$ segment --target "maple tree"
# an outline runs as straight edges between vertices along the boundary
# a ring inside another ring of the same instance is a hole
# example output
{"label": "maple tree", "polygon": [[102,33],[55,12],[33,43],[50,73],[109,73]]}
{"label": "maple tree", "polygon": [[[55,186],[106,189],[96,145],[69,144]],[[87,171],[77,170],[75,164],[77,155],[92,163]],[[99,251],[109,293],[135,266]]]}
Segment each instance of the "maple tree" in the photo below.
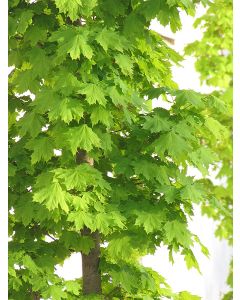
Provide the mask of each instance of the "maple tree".
{"label": "maple tree", "polygon": [[[175,294],[161,275],[141,265],[141,257],[154,251],[160,245],[167,245],[169,252],[169,259],[173,262],[173,252],[180,252],[184,257],[188,268],[200,269],[192,249],[195,243],[199,244],[204,254],[208,256],[208,251],[196,235],[188,229],[188,220],[194,215],[192,203],[198,203],[217,212],[217,219],[227,214],[222,200],[207,178],[209,165],[225,165],[225,159],[216,145],[223,145],[229,138],[228,128],[218,120],[229,115],[229,107],[219,94],[204,95],[190,90],[179,90],[171,75],[171,65],[181,63],[182,57],[168,46],[161,36],[149,29],[150,21],[156,17],[162,25],[169,25],[174,33],[182,27],[179,15],[181,9],[193,16],[197,3],[207,4],[209,1],[171,0],[162,1],[123,0],[39,0],[35,1],[11,0],[9,4],[9,65],[15,67],[9,76],[9,210],[9,299],[161,299],[165,298],[179,300],[200,298],[185,291]],[[55,268],[74,252],[82,252],[83,278],[74,280],[65,280],[56,274]],[[189,165],[198,168],[204,179],[198,180],[187,175]],[[169,103],[170,109],[159,107],[153,109],[152,100],[159,97]]]}

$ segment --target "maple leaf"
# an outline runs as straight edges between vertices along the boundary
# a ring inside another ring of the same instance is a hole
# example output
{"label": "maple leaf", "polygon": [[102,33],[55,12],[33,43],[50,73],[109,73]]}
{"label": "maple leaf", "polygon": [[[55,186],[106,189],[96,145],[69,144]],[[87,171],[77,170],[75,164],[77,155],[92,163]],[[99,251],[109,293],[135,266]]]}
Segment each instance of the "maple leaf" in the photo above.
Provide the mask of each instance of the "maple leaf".
{"label": "maple leaf", "polygon": [[194,295],[193,295],[190,293],[186,291],[183,291],[178,294],[178,299],[181,300],[201,300],[201,297]]}
{"label": "maple leaf", "polygon": [[41,42],[46,40],[47,38],[47,29],[36,26],[32,25],[34,26],[29,27],[26,32],[24,36],[24,40],[30,42],[31,46],[35,46],[37,43],[41,41]]}
{"label": "maple leaf", "polygon": [[119,66],[124,75],[129,75],[131,76],[133,72],[133,63],[131,59],[127,56],[123,54],[119,54],[115,56],[115,60],[116,62]]}
{"label": "maple leaf", "polygon": [[79,15],[81,6],[82,6],[82,0],[74,0],[70,1],[66,0],[54,0],[59,11],[64,13],[68,13],[68,14],[72,21],[74,21],[80,17]]}
{"label": "maple leaf", "polygon": [[54,155],[54,147],[53,142],[50,138],[46,137],[42,137],[34,140],[32,140],[26,144],[26,147],[31,150],[33,150],[33,152],[31,156],[31,160],[32,164],[35,164],[41,160],[46,162],[50,160]]}
{"label": "maple leaf", "polygon": [[205,124],[206,128],[212,132],[216,139],[222,140],[222,139],[224,140],[228,138],[228,131],[226,127],[225,127],[216,120],[216,119],[210,117],[206,119]]}
{"label": "maple leaf", "polygon": [[167,174],[166,171],[167,170],[164,166],[160,166],[149,161],[144,160],[135,161],[133,165],[136,173],[136,175],[142,174],[147,180],[150,180],[154,178],[158,181],[163,184],[167,184],[169,183],[169,179]]}
{"label": "maple leaf", "polygon": [[[75,167],[76,168],[62,169],[60,168],[53,171],[55,175],[56,178],[61,179],[64,184],[68,190],[74,189],[83,190],[89,185],[99,187],[103,189],[109,190],[110,188],[109,184],[103,179],[101,173],[93,167],[86,163],[82,163],[82,164]],[[85,193],[82,195],[84,203],[85,202],[92,201],[94,196],[90,193]],[[78,201],[77,197],[75,200]]]}
{"label": "maple leaf", "polygon": [[24,256],[22,261],[25,267],[29,269],[32,273],[37,274],[39,272],[39,268],[38,267],[33,260],[29,255],[26,255]]}
{"label": "maple leaf", "polygon": [[63,211],[67,212],[69,211],[68,206],[66,202],[66,193],[58,182],[53,182],[46,186],[35,192],[33,196],[33,200],[40,203],[45,203],[46,207],[50,210],[56,209],[60,207]]}
{"label": "maple leaf", "polygon": [[211,164],[215,161],[217,161],[219,160],[216,154],[210,149],[206,147],[202,147],[198,149],[197,150],[190,153],[189,152],[189,157],[191,162],[196,165],[197,168],[201,171],[203,175],[207,175],[210,164]]}
{"label": "maple leaf", "polygon": [[158,188],[157,191],[161,193],[164,193],[165,199],[166,202],[170,204],[174,202],[178,199],[178,189],[176,187],[167,185],[165,186],[161,186],[161,188]]}
{"label": "maple leaf", "polygon": [[52,42],[57,41],[59,44],[58,53],[58,57],[61,57],[60,58],[68,53],[70,54],[70,56],[73,60],[81,58],[80,57],[81,52],[86,58],[91,59],[93,55],[93,52],[87,41],[88,41],[88,35],[86,31],[85,31],[81,28],[64,27],[64,28],[59,30],[52,34],[48,41]]}
{"label": "maple leaf", "polygon": [[[77,196],[73,195],[72,198],[72,202],[74,206],[77,210],[81,209],[82,210],[87,210],[90,204],[91,204],[96,200],[94,196],[95,195],[90,192],[83,192],[81,196]],[[86,182],[84,182],[83,185],[84,188],[86,186]],[[78,187],[81,191],[83,189],[81,185],[80,188]],[[76,188],[76,184],[72,185],[72,186]],[[79,186],[79,183],[77,183],[77,186]],[[81,176],[81,181],[83,181],[82,178]]]}
{"label": "maple leaf", "polygon": [[127,236],[123,236],[123,237],[111,239],[108,245],[107,250],[110,256],[115,259],[121,258],[125,258],[126,259],[130,257],[132,253],[131,247],[130,244],[130,238]]}
{"label": "maple leaf", "polygon": [[33,112],[32,112],[24,114],[24,117],[19,120],[19,125],[20,129],[19,132],[21,136],[23,136],[27,133],[29,133],[34,139],[41,131],[42,126],[43,128],[44,122],[42,116]]}
{"label": "maple leaf", "polygon": [[95,106],[92,110],[90,118],[93,126],[94,125],[95,125],[99,123],[99,122],[107,126],[108,127],[110,127],[113,121],[113,117],[110,111],[103,108],[104,107],[98,106],[96,108]]}
{"label": "maple leaf", "polygon": [[193,183],[195,184],[187,185],[182,189],[180,193],[182,199],[191,200],[192,202],[199,203],[206,197],[205,194],[205,190],[204,192],[203,187],[202,185],[198,183]]}
{"label": "maple leaf", "polygon": [[48,298],[50,294],[53,300],[56,300],[67,299],[67,295],[65,291],[63,291],[63,287],[61,286],[53,285],[52,284],[49,288],[48,294],[46,295]]}
{"label": "maple leaf", "polygon": [[29,25],[30,25],[32,21],[33,13],[31,10],[25,10],[27,11],[22,10],[20,16],[18,23],[17,28],[16,30],[21,34],[23,34],[26,30]]}
{"label": "maple leaf", "polygon": [[151,133],[154,133],[162,131],[169,131],[171,128],[173,124],[168,118],[157,115],[155,115],[151,117],[150,116],[146,117],[146,121],[143,125],[143,128],[147,130],[150,130]]}
{"label": "maple leaf", "polygon": [[164,159],[165,157],[165,151],[167,150],[168,154],[174,159],[178,161],[184,160],[185,159],[187,154],[191,151],[192,147],[187,143],[185,139],[184,139],[179,135],[172,131],[171,132],[165,133],[160,136],[160,138],[155,141],[153,145],[155,146],[155,151],[160,157]]}
{"label": "maple leaf", "polygon": [[204,103],[202,100],[202,95],[194,91],[190,90],[178,90],[180,91],[176,91],[175,96],[176,94],[176,98],[175,100],[177,105],[181,107],[182,105],[187,104],[191,104],[195,107],[201,109],[205,108],[204,107]]}
{"label": "maple leaf", "polygon": [[43,50],[36,47],[27,53],[27,57],[29,58],[29,62],[31,63],[32,67],[32,73],[33,75],[42,77],[46,75],[48,72],[51,66],[49,58],[47,57],[47,53]]}
{"label": "maple leaf", "polygon": [[191,249],[185,249],[182,251],[182,255],[184,255],[184,259],[186,263],[187,268],[189,269],[194,268],[201,274],[202,274],[200,270],[199,265]]}
{"label": "maple leaf", "polygon": [[78,126],[80,127],[72,128],[70,129],[68,135],[67,133],[69,144],[70,142],[70,147],[73,154],[75,154],[76,153],[78,148],[86,150],[88,152],[94,148],[92,147],[100,147],[100,141],[98,137],[93,131],[92,129],[85,124],[83,125]]}
{"label": "maple leaf", "polygon": [[84,111],[82,106],[81,105],[79,100],[71,98],[65,98],[49,112],[48,115],[50,121],[56,120],[60,118],[61,119],[66,123],[68,124],[73,120],[79,121],[83,116]]}
{"label": "maple leaf", "polygon": [[91,214],[87,212],[77,211],[78,212],[73,212],[69,213],[67,219],[69,222],[73,222],[75,226],[76,230],[81,230],[84,226],[84,225],[91,229],[93,231],[97,230],[96,229],[95,223],[93,219],[92,218],[92,214]]}
{"label": "maple leaf", "polygon": [[105,51],[108,51],[109,47],[111,49],[115,49],[121,52],[123,51],[123,46],[121,42],[121,40],[118,33],[114,32],[113,30],[109,30],[105,28],[98,34],[97,33],[96,40],[102,47]]}
{"label": "maple leaf", "polygon": [[86,95],[86,99],[89,104],[94,104],[98,103],[103,106],[107,105],[106,104],[106,101],[104,91],[100,85],[91,83],[90,84],[86,84],[82,86],[82,89],[77,92],[84,95]]}
{"label": "maple leaf", "polygon": [[122,269],[120,270],[111,270],[110,273],[113,280],[114,284],[118,285],[121,284],[121,285],[127,292],[131,293],[133,289],[137,287],[139,283],[139,279],[136,274],[135,275],[132,271],[131,273],[127,270]]}
{"label": "maple leaf", "polygon": [[191,235],[185,224],[176,220],[172,221],[168,221],[164,226],[166,237],[169,243],[173,242],[175,240],[183,246],[187,248],[189,248],[192,244]]}
{"label": "maple leaf", "polygon": [[89,59],[91,59],[93,55],[93,52],[91,48],[86,42],[83,36],[79,35],[76,35],[72,41],[72,45],[68,52],[70,55],[72,59],[78,59],[80,56],[81,51],[83,55]]}
{"label": "maple leaf", "polygon": [[[88,174],[84,173],[84,175],[81,171],[81,166],[78,166],[74,169],[55,169],[54,172],[56,176],[58,179],[62,179],[68,191],[69,190],[76,189],[80,190],[80,191],[85,189],[87,185],[87,181],[85,176]],[[77,199],[74,200],[77,201]]]}
{"label": "maple leaf", "polygon": [[125,105],[127,101],[126,97],[124,97],[124,95],[120,93],[116,87],[115,86],[111,86],[109,87],[108,88],[108,93],[110,97],[112,100],[113,104],[117,106],[119,105],[123,106]]}
{"label": "maple leaf", "polygon": [[75,281],[71,280],[72,281],[67,281],[65,282],[66,290],[69,292],[73,293],[74,295],[78,296],[80,292],[79,289],[79,283]]}
{"label": "maple leaf", "polygon": [[30,202],[25,201],[27,202],[22,203],[22,205],[19,204],[19,205],[15,207],[15,211],[20,215],[20,218],[22,222],[25,227],[30,224],[33,218],[34,212],[34,207],[33,203],[29,201]]}
{"label": "maple leaf", "polygon": [[136,219],[135,225],[139,226],[143,226],[147,234],[156,230],[156,231],[160,231],[162,227],[162,223],[164,222],[165,218],[165,214],[160,212],[151,212],[147,211],[147,212],[142,211],[138,211],[138,215]]}

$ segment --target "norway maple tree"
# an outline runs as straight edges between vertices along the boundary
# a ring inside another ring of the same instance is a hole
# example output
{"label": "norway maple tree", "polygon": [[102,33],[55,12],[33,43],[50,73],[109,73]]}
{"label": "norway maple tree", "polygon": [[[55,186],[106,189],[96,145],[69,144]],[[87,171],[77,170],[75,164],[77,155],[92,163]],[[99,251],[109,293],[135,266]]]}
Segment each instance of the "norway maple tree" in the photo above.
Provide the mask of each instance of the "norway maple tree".
{"label": "norway maple tree", "polygon": [[[167,245],[170,261],[174,251],[184,256],[188,268],[199,268],[192,249],[195,243],[199,244],[204,254],[209,255],[207,250],[196,235],[188,229],[188,221],[193,215],[193,203],[198,203],[218,209],[223,206],[214,189],[209,188],[208,167],[224,160],[216,149],[216,144],[222,143],[228,136],[227,129],[218,121],[218,115],[226,115],[229,109],[218,95],[203,95],[190,90],[179,90],[171,75],[171,65],[181,62],[181,56],[167,46],[163,38],[149,29],[150,21],[156,17],[162,25],[169,25],[174,32],[181,28],[179,13],[181,9],[192,15],[199,1],[181,0],[133,0],[88,0],[39,0],[35,1],[13,0],[9,2],[9,65],[15,67],[9,76],[9,233],[9,299],[146,299],[200,299],[186,291],[174,293],[161,275],[141,265],[141,257],[154,251],[159,245]],[[55,274],[55,266],[61,263],[74,252],[82,252],[82,279],[67,281]],[[170,104],[170,109],[152,108],[152,99],[160,96]],[[202,173],[203,179],[197,180],[187,175],[188,166],[193,166]]]}

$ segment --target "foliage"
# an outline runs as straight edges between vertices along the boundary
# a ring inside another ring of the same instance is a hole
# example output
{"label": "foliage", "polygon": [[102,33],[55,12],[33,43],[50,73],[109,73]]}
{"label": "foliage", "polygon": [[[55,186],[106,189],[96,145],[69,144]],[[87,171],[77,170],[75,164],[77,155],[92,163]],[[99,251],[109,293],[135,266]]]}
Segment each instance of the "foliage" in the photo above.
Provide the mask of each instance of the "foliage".
{"label": "foliage", "polygon": [[[226,138],[224,142],[218,144],[214,138],[212,141],[211,147],[221,160],[221,164],[218,166],[216,179],[220,180],[225,186],[214,185],[210,182],[210,189],[215,193],[216,198],[220,200],[220,204],[219,208],[203,205],[202,209],[204,213],[218,221],[218,225],[215,235],[221,239],[227,239],[232,246],[233,233],[232,232],[232,191],[232,111],[233,69],[232,65],[233,61],[232,56],[232,0],[224,1],[220,0],[216,0],[210,4],[206,13],[200,18],[195,21],[195,27],[199,26],[203,29],[204,33],[201,41],[197,41],[187,46],[185,50],[186,54],[193,54],[196,58],[196,69],[199,71],[201,80],[209,85],[219,89],[212,94],[214,100],[215,95],[224,104],[229,108],[223,113],[220,112],[222,108],[218,107],[219,113],[216,111],[218,123],[224,126],[225,134]],[[230,270],[228,281],[229,286],[232,288],[231,278],[232,276],[232,266]],[[224,299],[232,299],[232,292],[229,292]],[[219,126],[217,124],[215,136],[217,138]]]}
{"label": "foliage", "polygon": [[[180,8],[193,15],[197,1],[183,0],[176,1],[82,0],[42,0],[36,1],[12,0],[9,4],[9,64],[15,67],[9,77],[9,237],[9,299],[104,299],[161,299],[165,298],[179,300],[200,298],[185,291],[175,294],[161,275],[141,265],[140,258],[148,253],[153,253],[158,245],[166,245],[170,252],[180,252],[185,258],[187,266],[200,269],[192,251],[194,243],[199,243],[205,256],[207,251],[196,236],[188,229],[188,218],[193,217],[193,202],[209,205],[218,211],[222,205],[221,198],[210,188],[209,179],[197,180],[187,175],[189,165],[197,167],[206,179],[210,164],[215,165],[223,160],[215,144],[223,145],[228,139],[227,128],[219,123],[219,114],[223,118],[229,114],[228,107],[216,96],[203,95],[189,90],[179,90],[171,75],[171,66],[180,62],[182,58],[168,46],[159,35],[148,29],[151,20],[156,17],[164,25],[170,24],[171,29],[175,31],[181,28],[179,14]],[[55,268],[74,252],[88,253],[94,244],[91,238],[81,235],[80,231],[85,226],[101,234],[101,269],[103,295],[82,296],[82,280],[67,281],[55,274]],[[76,153],[78,149],[86,150],[89,157],[94,158],[94,167],[87,164],[76,165]],[[152,108],[151,100],[160,96],[171,104],[171,109]],[[28,90],[35,95],[35,100],[23,93]]]}

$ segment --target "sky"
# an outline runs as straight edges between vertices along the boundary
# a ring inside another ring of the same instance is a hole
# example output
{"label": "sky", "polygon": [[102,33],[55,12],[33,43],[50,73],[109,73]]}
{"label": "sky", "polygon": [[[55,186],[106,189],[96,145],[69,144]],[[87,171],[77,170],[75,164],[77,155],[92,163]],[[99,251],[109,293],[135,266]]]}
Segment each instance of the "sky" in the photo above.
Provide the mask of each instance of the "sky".
{"label": "sky", "polygon": [[[226,241],[220,241],[213,235],[216,228],[216,222],[201,215],[199,206],[195,206],[195,216],[190,222],[190,230],[197,234],[204,245],[209,249],[210,255],[209,259],[204,256],[198,247],[194,247],[194,253],[199,262],[201,273],[194,269],[188,270],[182,256],[177,254],[174,256],[175,260],[174,266],[168,261],[168,252],[166,247],[159,247],[154,255],[145,256],[142,260],[143,265],[150,267],[164,276],[175,292],[186,290],[194,294],[201,296],[203,300],[220,300],[222,295],[228,290],[226,283],[228,272],[229,263],[231,259],[232,250],[228,245]],[[201,39],[202,33],[200,29],[193,29],[194,18],[182,13],[181,17],[183,25],[181,30],[174,35],[169,28],[161,26],[156,20],[152,21],[150,28],[166,36],[174,38],[175,42],[173,48],[182,54],[185,45],[197,39]],[[173,77],[181,89],[193,89],[196,91],[207,93],[212,91],[211,87],[201,85],[199,79],[199,75],[194,68],[194,59],[188,57],[183,62],[181,67],[172,67]],[[72,279],[81,277],[81,253],[74,253],[70,258],[65,261],[63,266],[57,266],[57,273],[66,279]],[[189,169],[189,175],[196,176],[200,176],[194,169]],[[204,8],[199,6],[197,13],[197,17],[204,13]],[[153,103],[154,106],[161,105],[160,100],[156,99]]]}

